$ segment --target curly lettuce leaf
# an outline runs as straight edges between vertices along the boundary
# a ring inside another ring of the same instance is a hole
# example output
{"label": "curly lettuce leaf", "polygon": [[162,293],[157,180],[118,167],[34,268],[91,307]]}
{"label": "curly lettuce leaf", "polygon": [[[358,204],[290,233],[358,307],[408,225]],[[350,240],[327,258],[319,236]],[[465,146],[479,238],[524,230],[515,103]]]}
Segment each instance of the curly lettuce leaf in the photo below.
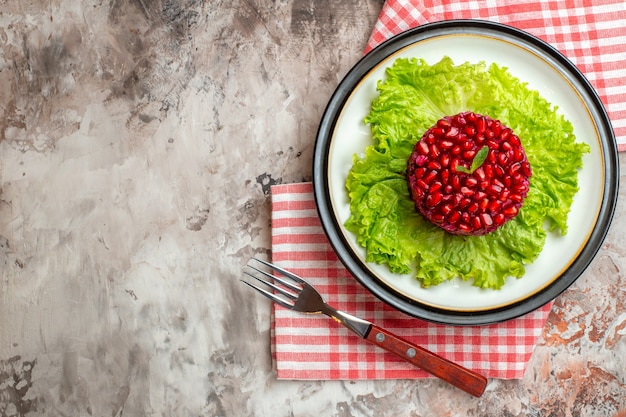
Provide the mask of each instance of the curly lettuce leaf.
{"label": "curly lettuce leaf", "polygon": [[[429,287],[456,277],[471,281],[474,286],[499,290],[510,276],[520,278],[525,274],[525,265],[533,262],[539,255],[544,245],[548,230],[566,234],[567,218],[574,196],[578,190],[578,171],[582,166],[582,155],[590,150],[586,144],[576,142],[572,124],[538,93],[510,74],[507,69],[494,64],[487,67],[484,63],[455,65],[447,56],[433,66],[420,59],[398,59],[386,72],[386,79],[378,82],[378,93],[364,122],[370,125],[373,141],[362,158],[355,156],[346,184],[350,198],[351,215],[345,227],[356,234],[358,243],[366,248],[366,261],[389,265],[391,272],[404,274],[413,271],[423,287]],[[518,216],[493,233],[483,236],[459,236],[450,234],[428,222],[415,209],[406,184],[406,164],[415,144],[424,132],[440,118],[469,110],[487,115],[511,127],[521,139],[533,171],[529,193]]]}

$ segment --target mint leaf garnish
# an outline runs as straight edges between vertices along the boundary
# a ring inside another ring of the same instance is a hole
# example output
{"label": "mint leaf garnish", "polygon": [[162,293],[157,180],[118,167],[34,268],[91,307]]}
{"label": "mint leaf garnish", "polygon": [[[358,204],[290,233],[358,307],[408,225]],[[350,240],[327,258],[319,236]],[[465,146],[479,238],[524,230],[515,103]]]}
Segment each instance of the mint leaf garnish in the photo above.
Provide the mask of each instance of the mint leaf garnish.
{"label": "mint leaf garnish", "polygon": [[468,174],[471,174],[479,168],[485,161],[488,155],[489,150],[488,146],[483,146],[477,153],[474,158],[471,165],[470,169],[460,165],[457,165],[455,168],[456,171]]}

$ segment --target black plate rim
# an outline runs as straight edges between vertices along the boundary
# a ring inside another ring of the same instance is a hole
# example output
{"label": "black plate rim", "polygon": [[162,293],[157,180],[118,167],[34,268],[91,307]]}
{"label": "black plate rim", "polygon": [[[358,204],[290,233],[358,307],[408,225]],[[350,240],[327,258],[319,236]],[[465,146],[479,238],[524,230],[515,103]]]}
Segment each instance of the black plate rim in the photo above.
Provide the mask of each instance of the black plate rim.
{"label": "black plate rim", "polygon": [[[618,195],[619,169],[617,145],[612,126],[605,108],[597,93],[585,76],[572,62],[551,45],[525,31],[504,24],[483,20],[463,19],[442,21],[427,24],[405,31],[389,39],[371,51],[357,62],[342,80],[329,100],[319,125],[313,154],[313,189],[317,210],[325,233],[333,249],[342,263],[360,284],[379,299],[394,308],[411,316],[437,323],[455,325],[483,325],[501,322],[515,318],[535,310],[550,302],[572,285],[584,272],[592,262],[603,243],[613,218]],[[596,225],[583,249],[559,278],[532,296],[516,303],[501,308],[468,312],[443,310],[426,305],[399,294],[372,275],[362,261],[354,255],[340,230],[340,226],[333,213],[328,182],[328,156],[332,134],[340,112],[355,86],[382,60],[397,51],[409,45],[437,35],[442,32],[465,33],[478,32],[498,32],[512,36],[542,51],[557,62],[581,85],[589,101],[588,105],[595,116],[604,156],[604,191]]]}

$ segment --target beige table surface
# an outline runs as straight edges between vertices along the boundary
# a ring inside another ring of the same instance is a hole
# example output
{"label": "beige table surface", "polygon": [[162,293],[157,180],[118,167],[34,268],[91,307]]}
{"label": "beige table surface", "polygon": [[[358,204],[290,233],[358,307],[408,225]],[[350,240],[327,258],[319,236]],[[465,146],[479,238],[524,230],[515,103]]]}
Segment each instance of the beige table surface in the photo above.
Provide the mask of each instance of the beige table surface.
{"label": "beige table surface", "polygon": [[383,0],[226,0],[56,0],[22,1],[0,0],[0,416],[274,416],[626,416],[626,205],[620,197],[616,217],[603,248],[587,272],[558,299],[522,381],[492,381],[483,397],[477,400],[438,381],[277,381],[272,371],[269,353],[270,304],[240,285],[241,268],[252,255],[268,255],[270,246],[269,184],[310,181],[312,152],[318,122],[334,88],[361,55]]}

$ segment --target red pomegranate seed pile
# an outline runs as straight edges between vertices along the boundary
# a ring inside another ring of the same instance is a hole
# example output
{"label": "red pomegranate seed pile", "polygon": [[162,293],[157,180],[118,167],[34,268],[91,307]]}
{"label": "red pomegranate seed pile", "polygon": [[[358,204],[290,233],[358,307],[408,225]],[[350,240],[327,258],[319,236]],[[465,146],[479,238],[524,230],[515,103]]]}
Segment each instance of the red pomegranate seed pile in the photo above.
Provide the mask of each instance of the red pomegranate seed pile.
{"label": "red pomegranate seed pile", "polygon": [[[408,160],[407,175],[409,190],[417,210],[434,224],[453,234],[466,235],[482,235],[494,231],[517,215],[529,189],[529,179],[532,174],[531,168],[518,136],[499,121],[473,112],[466,112],[451,116],[446,116],[425,132]],[[474,158],[484,156],[486,151],[486,157],[482,163]],[[471,172],[473,162],[475,171]]]}

